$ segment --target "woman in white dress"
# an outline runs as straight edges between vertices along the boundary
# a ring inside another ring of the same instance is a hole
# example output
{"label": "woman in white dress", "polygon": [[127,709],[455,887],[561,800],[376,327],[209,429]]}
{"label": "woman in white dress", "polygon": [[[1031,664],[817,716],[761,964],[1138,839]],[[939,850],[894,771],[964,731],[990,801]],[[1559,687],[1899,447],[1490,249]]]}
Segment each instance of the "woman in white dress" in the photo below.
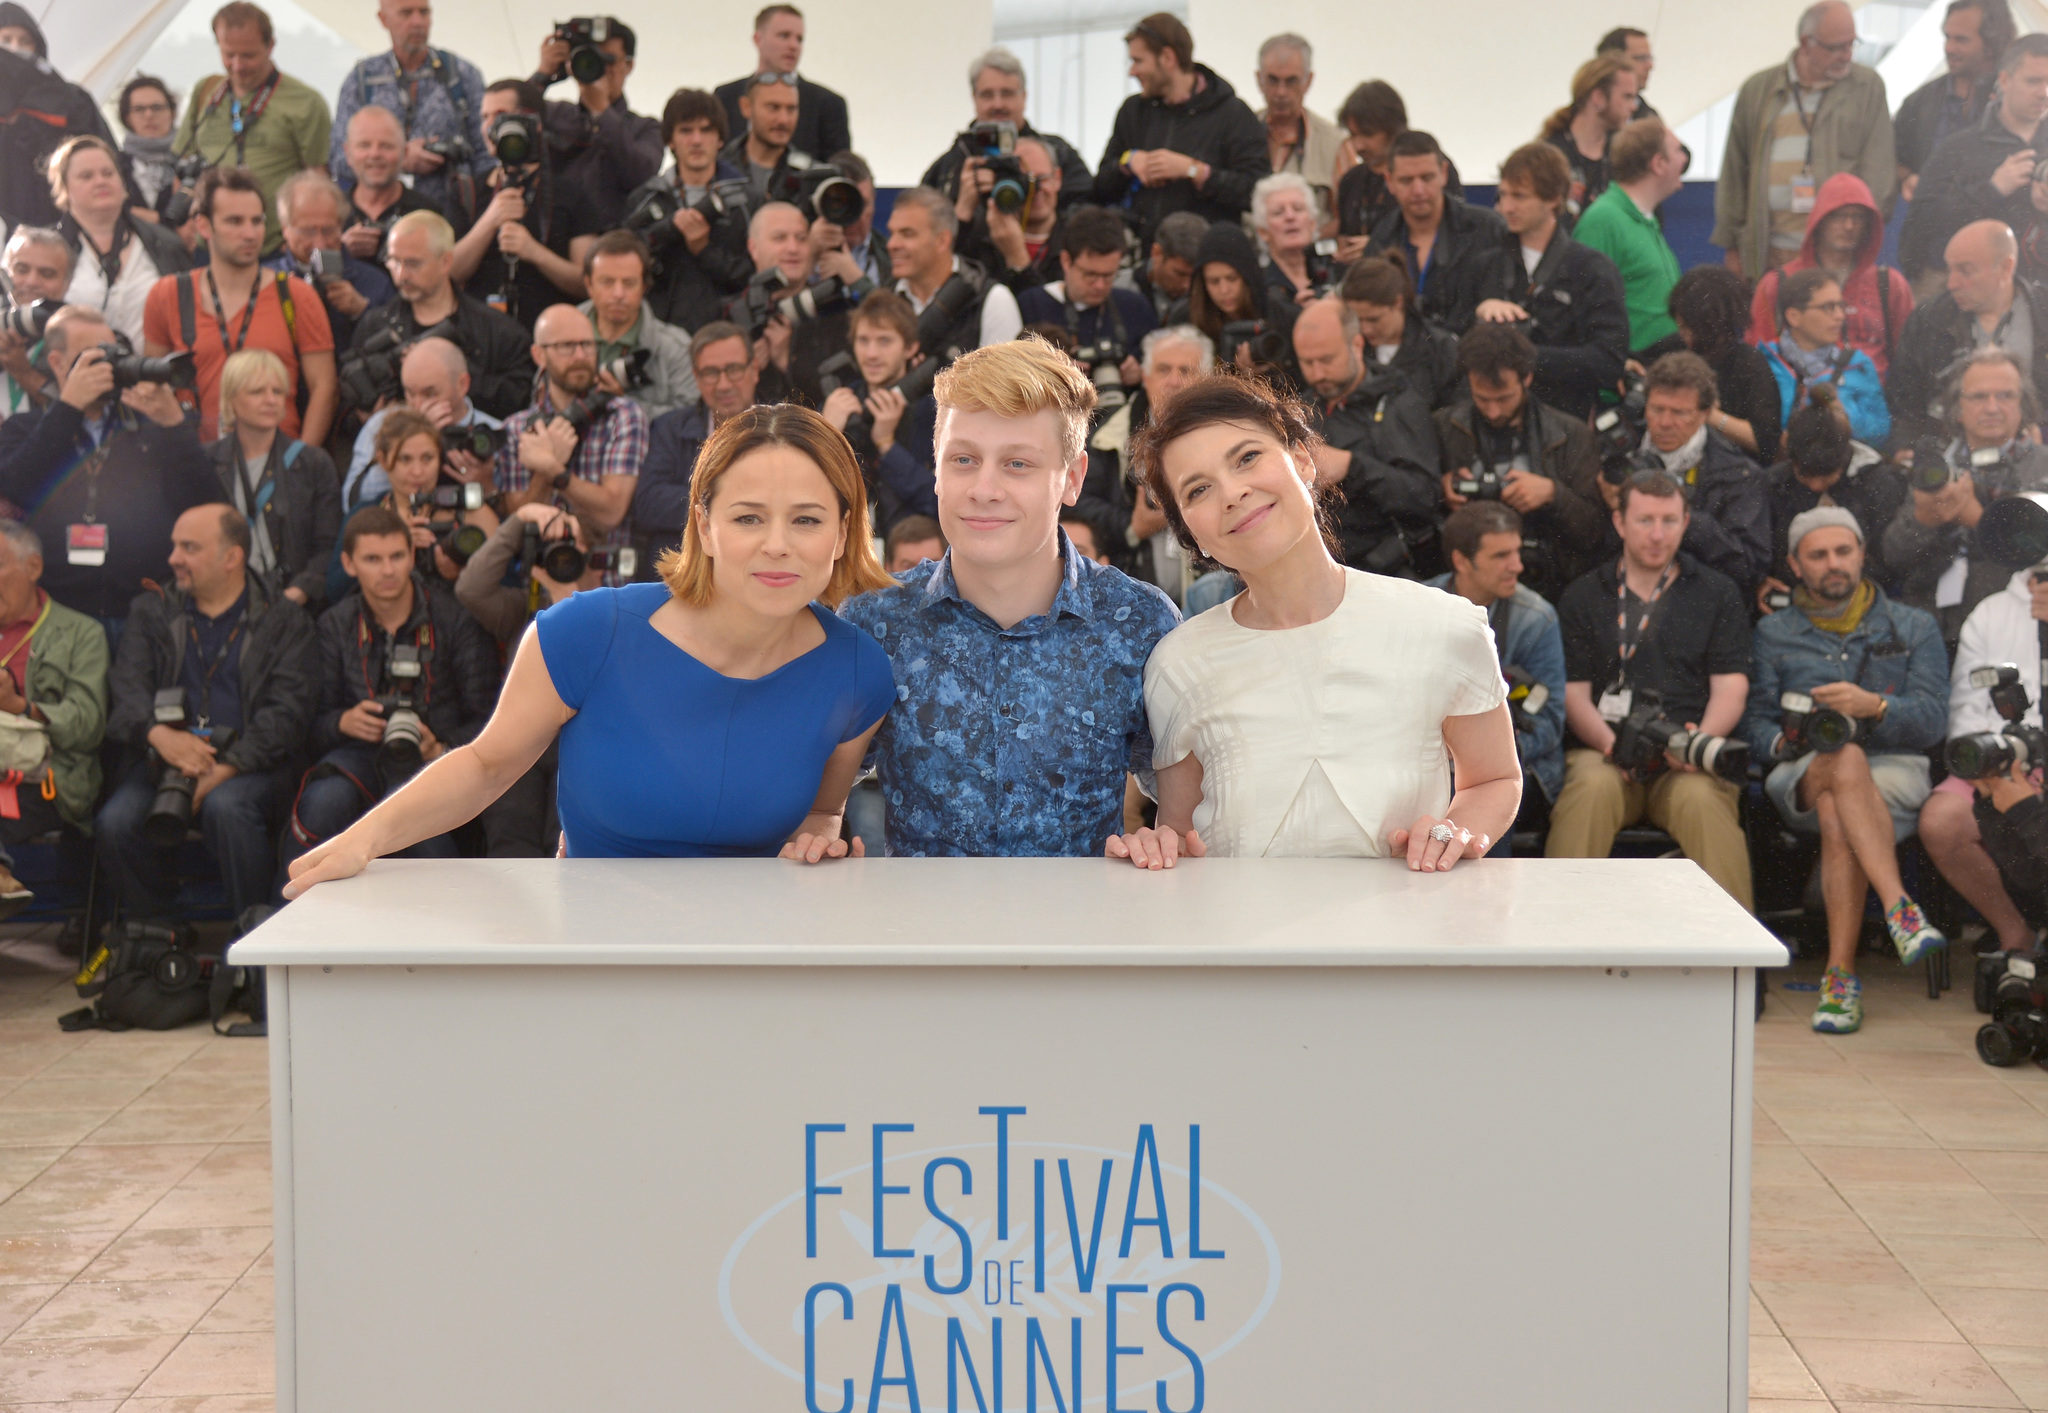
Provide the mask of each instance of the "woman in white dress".
{"label": "woman in white dress", "polygon": [[191,259],[175,233],[130,212],[128,190],[114,148],[96,136],[75,137],[57,148],[49,160],[52,196],[62,215],[58,228],[74,251],[73,275],[64,301],[102,310],[112,330],[126,337],[136,352],[143,348],[143,311],[149,292],[159,278],[191,268]]}
{"label": "woman in white dress", "polygon": [[1424,585],[1349,569],[1334,559],[1316,471],[1318,443],[1303,406],[1251,378],[1220,374],[1192,385],[1158,409],[1135,450],[1135,462],[1191,556],[1233,570],[1247,586],[1237,597],[1187,621],[1158,644],[1145,669],[1145,693],[1158,773],[1158,827],[1108,839],[1105,852],[1148,869],[1170,868],[1180,855],[1404,857],[1412,871],[1449,871],[1460,859],[1481,857],[1517,816],[1521,777],[1503,681],[1485,613],[1461,598]]}

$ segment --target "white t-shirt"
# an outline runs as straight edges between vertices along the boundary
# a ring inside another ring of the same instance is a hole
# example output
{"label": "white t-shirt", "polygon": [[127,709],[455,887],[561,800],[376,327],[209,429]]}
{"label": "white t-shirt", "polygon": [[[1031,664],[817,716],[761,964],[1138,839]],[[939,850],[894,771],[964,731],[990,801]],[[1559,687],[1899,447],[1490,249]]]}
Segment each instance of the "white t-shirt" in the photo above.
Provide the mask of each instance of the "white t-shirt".
{"label": "white t-shirt", "polygon": [[125,247],[120,274],[109,291],[100,262],[89,240],[82,242],[75,261],[72,279],[64,297],[66,303],[87,305],[104,312],[113,331],[125,335],[136,352],[142,351],[144,308],[149,293],[161,274],[139,237],[131,236]]}
{"label": "white t-shirt", "polygon": [[1440,731],[1444,717],[1483,714],[1505,701],[1505,688],[1485,612],[1458,596],[1417,583],[1345,569],[1346,595],[1335,613],[1320,622],[1292,629],[1255,631],[1238,624],[1228,602],[1186,621],[1157,644],[1145,671],[1145,696],[1159,769],[1193,754],[1203,763],[1203,798],[1193,822],[1210,853],[1225,856],[1382,857],[1392,833],[1424,814],[1442,816],[1451,798],[1450,759]]}

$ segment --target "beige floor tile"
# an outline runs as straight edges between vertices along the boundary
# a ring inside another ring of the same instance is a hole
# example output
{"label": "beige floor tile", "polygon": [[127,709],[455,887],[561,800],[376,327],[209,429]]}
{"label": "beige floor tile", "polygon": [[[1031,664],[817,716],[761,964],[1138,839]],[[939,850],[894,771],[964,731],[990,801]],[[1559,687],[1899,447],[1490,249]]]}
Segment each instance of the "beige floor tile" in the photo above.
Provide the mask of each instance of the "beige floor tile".
{"label": "beige floor tile", "polygon": [[46,1072],[22,1083],[0,1101],[0,1125],[5,1125],[13,1113],[24,1111],[54,1111],[120,1108],[137,1098],[154,1082],[150,1077],[129,1075],[74,1077],[55,1077]]}
{"label": "beige floor tile", "polygon": [[1968,1341],[1977,1345],[2048,1346],[2048,1291],[1944,1286],[1926,1286],[1926,1292]]}
{"label": "beige floor tile", "polygon": [[[1901,1110],[1882,1098],[1850,1104],[1795,1105],[1760,1099],[1761,1103],[1787,1137],[1796,1144],[1904,1147],[1932,1147],[1928,1134]],[[1990,1147],[2011,1147],[2010,1142],[1986,1145]]]}
{"label": "beige floor tile", "polygon": [[204,1046],[203,1033],[189,1031],[165,1035],[154,1035],[138,1032],[96,1033],[43,1072],[50,1077],[133,1075],[157,1080],[181,1066]]}
{"label": "beige floor tile", "polygon": [[41,1073],[83,1044],[79,1037],[58,1032],[44,1035],[0,1035],[0,1077],[27,1078]]}
{"label": "beige floor tile", "polygon": [[1773,1119],[1759,1107],[1754,1110],[1752,1118],[1752,1146],[1785,1145],[1791,1141]]}
{"label": "beige floor tile", "polygon": [[111,1117],[82,1141],[87,1144],[151,1144],[169,1142],[224,1142],[235,1138],[255,1110],[253,1105],[240,1103],[230,1107],[194,1108],[126,1108]]}
{"label": "beige floor tile", "polygon": [[1974,1236],[2024,1240],[2036,1236],[2026,1223],[1997,1197],[1982,1191],[1942,1190],[1920,1193],[1852,1189],[1847,1199],[1850,1209],[1883,1240],[1898,1236],[1937,1235]]}
{"label": "beige floor tile", "polygon": [[33,1340],[12,1339],[0,1345],[0,1402],[28,1403],[119,1397],[134,1391],[153,1372],[178,1343],[175,1336],[125,1339]]}
{"label": "beige floor tile", "polygon": [[144,1395],[261,1394],[273,1392],[275,1381],[275,1349],[273,1336],[266,1332],[188,1335],[136,1392]]}
{"label": "beige floor tile", "polygon": [[1933,1148],[1840,1147],[1824,1145],[1802,1145],[1799,1152],[1823,1178],[1839,1190],[1954,1189],[1969,1191],[1981,1190],[1979,1180],[1950,1154]]}
{"label": "beige floor tile", "polygon": [[1752,1399],[1814,1400],[1824,1398],[1822,1391],[1788,1341],[1780,1336],[1751,1335],[1749,1342],[1749,1386]]}
{"label": "beige floor tile", "polygon": [[275,1283],[273,1273],[265,1263],[243,1276],[207,1313],[195,1328],[200,1333],[222,1333],[272,1331],[275,1327]]}
{"label": "beige floor tile", "polygon": [[233,1280],[244,1274],[269,1247],[271,1233],[268,1227],[233,1227],[131,1231],[114,1240],[84,1271],[80,1279],[94,1281],[190,1279]]}
{"label": "beige floor tile", "polygon": [[1952,1156],[1989,1190],[1998,1193],[2025,1193],[2048,1194],[2048,1153],[1952,1150]]}
{"label": "beige floor tile", "polygon": [[[1916,1403],[1903,1405],[1897,1402],[1835,1401],[1832,1406],[1836,1413],[1982,1413],[1983,1405],[1939,1405]],[[135,1407],[133,1401],[123,1405],[124,1410]]]}
{"label": "beige floor tile", "polygon": [[132,1398],[121,1405],[121,1413],[275,1413],[275,1399],[267,1395],[226,1395],[178,1397],[172,1398],[142,1397]]}
{"label": "beige floor tile", "polygon": [[[1915,1120],[1933,1141],[1945,1148],[2043,1152],[2048,1154],[2048,1117],[2015,1099],[2012,1108],[1957,1108],[1944,1111],[1930,1110],[1920,1114]],[[2028,1113],[2018,1112],[2024,1106]]]}
{"label": "beige floor tile", "polygon": [[1827,1187],[1827,1181],[1800,1149],[1788,1144],[1754,1148],[1752,1159],[1752,1184],[1754,1188],[1773,1187],[1810,1190]]}
{"label": "beige floor tile", "polygon": [[237,1074],[268,1077],[269,1057],[267,1045],[254,1038],[205,1036],[204,1041],[178,1068],[183,1073]]}
{"label": "beige floor tile", "polygon": [[1792,1337],[1791,1345],[1830,1398],[1902,1403],[1944,1403],[1986,1408],[2018,1408],[2023,1406],[1979,1352],[1967,1344]]}
{"label": "beige floor tile", "polygon": [[64,1149],[54,1146],[35,1148],[0,1148],[0,1200],[3,1200],[45,1170],[62,1155]]}
{"label": "beige floor tile", "polygon": [[17,1331],[17,1337],[49,1339],[186,1335],[230,1287],[227,1281],[175,1280],[171,1281],[102,1282],[76,1281],[47,1303]]}
{"label": "beige floor tile", "polygon": [[26,1111],[10,1112],[0,1118],[0,1142],[10,1146],[73,1145],[114,1115],[114,1108],[78,1111]]}
{"label": "beige floor tile", "polygon": [[268,1145],[246,1144],[220,1146],[136,1222],[137,1229],[252,1225],[271,1226],[273,1186]]}
{"label": "beige floor tile", "polygon": [[1816,1106],[1840,1103],[1874,1103],[1887,1098],[1870,1079],[1845,1065],[1837,1065],[1831,1071],[1817,1072],[1767,1066],[1757,1071],[1754,1088],[1757,1100],[1774,1109],[1779,1105]]}
{"label": "beige floor tile", "polygon": [[1827,1231],[1860,1233],[1870,1230],[1833,1189],[1823,1185],[1813,1188],[1759,1186],[1752,1191],[1752,1231],[1772,1230]]}
{"label": "beige floor tile", "polygon": [[167,1075],[133,1101],[138,1108],[178,1107],[214,1107],[243,1102],[252,1105],[266,1101],[269,1095],[268,1074],[218,1074],[180,1070]]}
{"label": "beige floor tile", "polygon": [[1756,1231],[1751,1242],[1751,1280],[1759,1286],[1767,1282],[1911,1283],[1913,1277],[1873,1235],[1850,1233],[1820,1233],[1797,1231]]}
{"label": "beige floor tile", "polygon": [[10,1336],[54,1295],[65,1288],[62,1284],[46,1284],[0,1285],[0,1341]]}
{"label": "beige floor tile", "polygon": [[1896,1237],[1886,1244],[1913,1277],[1924,1285],[1939,1285],[2048,1290],[2048,1243],[1951,1236]]}
{"label": "beige floor tile", "polygon": [[68,1281],[80,1273],[115,1240],[117,1232],[69,1231],[0,1234],[0,1285],[31,1284]]}
{"label": "beige floor tile", "polygon": [[1982,1347],[1981,1352],[1993,1368],[2029,1409],[2048,1409],[2048,1349],[2037,1347],[1990,1346]]}
{"label": "beige floor tile", "polygon": [[1936,1036],[1930,1047],[1915,1050],[1899,1049],[1866,1051],[1849,1056],[1847,1061],[1853,1068],[1876,1080],[1887,1076],[1905,1080],[1948,1079],[1972,1079],[1980,1077],[1985,1068],[1966,1041],[1959,1044]]}
{"label": "beige floor tile", "polygon": [[228,1141],[269,1144],[272,1138],[269,1117],[269,1107],[265,1103],[230,1136]]}
{"label": "beige floor tile", "polygon": [[0,1231],[123,1227],[147,1211],[208,1155],[210,1145],[165,1144],[73,1150],[0,1205]]}
{"label": "beige floor tile", "polygon": [[1748,1303],[1749,1315],[1749,1332],[1754,1335],[1774,1335],[1783,1333],[1777,1327],[1774,1319],[1752,1289]]}
{"label": "beige floor tile", "polygon": [[1964,1340],[1940,1309],[1916,1286],[1900,1284],[1851,1284],[1835,1282],[1758,1282],[1754,1291],[1771,1315],[1780,1332],[1793,1339],[1808,1337],[1958,1343]]}
{"label": "beige floor tile", "polygon": [[2048,1239],[2048,1194],[2001,1194],[1998,1199],[2013,1212],[2031,1231],[2035,1236]]}
{"label": "beige floor tile", "polygon": [[[1815,1399],[1803,1399],[1751,1398],[1748,1403],[1748,1413],[1828,1413],[1834,1406],[1817,1393]],[[1922,1413],[1921,1409],[1913,1413]]]}

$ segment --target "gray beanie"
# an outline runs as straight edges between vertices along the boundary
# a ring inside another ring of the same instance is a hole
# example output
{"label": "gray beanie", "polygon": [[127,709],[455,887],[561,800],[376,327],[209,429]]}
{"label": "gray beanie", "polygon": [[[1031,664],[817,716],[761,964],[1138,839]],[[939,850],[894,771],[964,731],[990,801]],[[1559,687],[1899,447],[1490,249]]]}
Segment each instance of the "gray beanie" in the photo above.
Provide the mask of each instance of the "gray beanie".
{"label": "gray beanie", "polygon": [[1793,517],[1788,527],[1787,544],[1789,552],[1796,554],[1805,536],[1820,528],[1839,527],[1848,529],[1860,543],[1864,543],[1864,534],[1854,515],[1847,509],[1837,506],[1817,506]]}

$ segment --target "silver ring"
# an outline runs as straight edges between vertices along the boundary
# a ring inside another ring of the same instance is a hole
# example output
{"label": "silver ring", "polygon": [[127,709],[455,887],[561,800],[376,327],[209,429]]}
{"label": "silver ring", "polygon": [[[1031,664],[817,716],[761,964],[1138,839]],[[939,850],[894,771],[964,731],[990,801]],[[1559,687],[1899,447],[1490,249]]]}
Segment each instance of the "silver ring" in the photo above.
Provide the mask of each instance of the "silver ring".
{"label": "silver ring", "polygon": [[1439,843],[1450,843],[1456,836],[1456,831],[1448,821],[1444,821],[1433,827],[1429,832],[1429,837]]}

